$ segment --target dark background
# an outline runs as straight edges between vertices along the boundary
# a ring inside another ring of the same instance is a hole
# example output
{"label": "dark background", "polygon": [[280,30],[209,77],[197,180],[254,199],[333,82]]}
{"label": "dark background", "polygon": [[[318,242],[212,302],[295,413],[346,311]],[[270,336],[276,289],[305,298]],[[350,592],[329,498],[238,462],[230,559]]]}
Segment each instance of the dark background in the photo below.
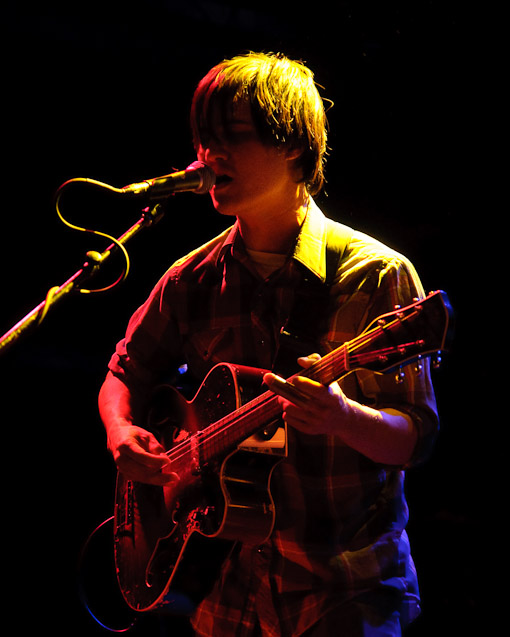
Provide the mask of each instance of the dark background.
{"label": "dark background", "polygon": [[[57,218],[53,197],[58,187],[68,179],[85,176],[118,186],[186,167],[194,158],[187,122],[191,95],[197,82],[215,62],[247,50],[280,51],[307,62],[334,105],[329,114],[331,132],[326,194],[318,202],[329,215],[373,235],[412,258],[427,290],[446,289],[457,315],[456,336],[451,351],[434,377],[442,420],[442,433],[429,464],[408,473],[408,492],[411,510],[409,530],[422,587],[423,613],[411,635],[460,635],[486,614],[481,599],[490,554],[489,445],[483,434],[492,422],[485,406],[488,385],[487,366],[473,368],[472,345],[480,345],[480,301],[491,301],[481,293],[483,282],[475,257],[486,237],[472,230],[473,192],[479,106],[475,79],[479,69],[477,30],[467,24],[464,3],[447,0],[318,2],[300,7],[288,1],[268,3],[152,0],[124,2],[86,2],[55,2],[33,7],[21,2],[8,9],[3,28],[7,49],[3,67],[3,120],[4,188],[0,262],[2,277],[0,328],[2,334],[43,300],[49,287],[61,284],[81,266],[88,250],[104,250],[105,241],[68,230]],[[88,614],[79,598],[80,552],[89,534],[113,513],[114,472],[95,403],[110,355],[131,314],[172,261],[227,226],[206,198],[187,193],[173,198],[163,221],[128,244],[132,267],[128,280],[108,293],[68,297],[50,311],[43,324],[1,355],[4,476],[4,574],[8,575],[3,617],[14,620],[21,634],[107,635]],[[86,187],[73,186],[62,200],[63,214],[76,224],[119,235],[139,219],[140,205]],[[84,565],[105,564],[90,593],[93,610],[113,627],[123,626],[130,617],[115,596],[109,558],[111,529],[108,523],[94,537]],[[119,264],[115,259],[102,276],[107,282],[117,277]],[[150,620],[142,620],[135,632],[158,633]]]}

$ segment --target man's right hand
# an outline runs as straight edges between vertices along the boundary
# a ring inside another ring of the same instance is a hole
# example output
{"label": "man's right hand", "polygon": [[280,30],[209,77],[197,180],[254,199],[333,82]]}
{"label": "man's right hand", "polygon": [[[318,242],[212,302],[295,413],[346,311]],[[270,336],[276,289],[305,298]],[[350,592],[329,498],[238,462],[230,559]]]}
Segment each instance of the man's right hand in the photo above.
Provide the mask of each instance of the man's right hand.
{"label": "man's right hand", "polygon": [[178,475],[171,470],[171,463],[165,449],[158,441],[153,434],[143,428],[132,424],[135,418],[135,411],[132,407],[134,399],[126,385],[112,373],[108,373],[99,393],[99,409],[107,434],[107,441],[108,447],[119,470],[128,479],[139,482],[162,486],[179,480]]}
{"label": "man's right hand", "polygon": [[123,426],[111,427],[108,432],[108,447],[119,470],[128,479],[149,484],[163,486],[178,480],[178,475],[171,471],[171,463],[164,448],[150,432],[138,426],[127,424]]}

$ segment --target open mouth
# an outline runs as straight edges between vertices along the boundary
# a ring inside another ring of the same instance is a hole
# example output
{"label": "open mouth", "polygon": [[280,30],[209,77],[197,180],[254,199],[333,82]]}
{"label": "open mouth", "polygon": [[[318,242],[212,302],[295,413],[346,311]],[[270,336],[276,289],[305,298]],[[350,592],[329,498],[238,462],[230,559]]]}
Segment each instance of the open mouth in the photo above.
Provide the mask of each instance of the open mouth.
{"label": "open mouth", "polygon": [[216,187],[217,186],[223,185],[231,182],[232,178],[227,175],[223,174],[224,175],[217,175],[215,183]]}

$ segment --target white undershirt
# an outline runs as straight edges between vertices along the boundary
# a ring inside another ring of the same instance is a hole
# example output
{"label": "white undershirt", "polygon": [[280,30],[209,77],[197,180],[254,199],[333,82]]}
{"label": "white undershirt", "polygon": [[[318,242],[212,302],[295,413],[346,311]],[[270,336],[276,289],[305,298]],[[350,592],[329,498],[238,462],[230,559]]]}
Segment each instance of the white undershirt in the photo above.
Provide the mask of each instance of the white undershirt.
{"label": "white undershirt", "polygon": [[259,274],[265,279],[270,276],[273,272],[282,267],[285,262],[287,255],[285,254],[270,253],[251,250],[247,250],[248,253]]}

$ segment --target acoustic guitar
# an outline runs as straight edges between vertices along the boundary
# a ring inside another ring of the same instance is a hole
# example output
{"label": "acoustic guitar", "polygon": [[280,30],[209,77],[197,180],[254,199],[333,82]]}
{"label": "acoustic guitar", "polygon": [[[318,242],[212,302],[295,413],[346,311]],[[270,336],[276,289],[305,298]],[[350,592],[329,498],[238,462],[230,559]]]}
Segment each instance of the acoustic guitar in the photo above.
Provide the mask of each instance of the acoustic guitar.
{"label": "acoustic guitar", "polygon": [[[270,490],[271,475],[286,453],[285,431],[276,394],[264,389],[263,378],[266,370],[221,363],[212,368],[192,400],[188,401],[173,387],[163,386],[154,401],[147,424],[164,445],[174,470],[180,477],[179,481],[165,488],[131,481],[118,474],[117,479],[114,518],[114,551],[118,582],[125,601],[135,611],[163,610],[179,614],[191,612],[213,582],[207,582],[207,574],[215,573],[237,540],[256,547],[270,536],[275,520],[275,509]],[[402,367],[414,364],[413,373],[420,373],[424,357],[438,357],[447,349],[450,338],[452,313],[446,293],[437,290],[423,299],[379,317],[363,333],[324,356],[309,369],[298,371],[302,375],[327,385],[356,370],[367,369],[380,373],[395,373],[397,382],[401,381]]]}

